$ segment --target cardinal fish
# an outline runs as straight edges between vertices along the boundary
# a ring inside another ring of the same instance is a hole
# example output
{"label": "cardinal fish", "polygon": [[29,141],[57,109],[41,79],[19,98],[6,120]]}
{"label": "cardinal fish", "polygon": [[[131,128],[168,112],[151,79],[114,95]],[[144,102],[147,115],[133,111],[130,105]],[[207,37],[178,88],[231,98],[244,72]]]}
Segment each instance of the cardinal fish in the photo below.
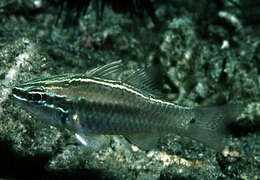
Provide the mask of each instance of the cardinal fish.
{"label": "cardinal fish", "polygon": [[122,61],[116,61],[103,66],[95,68],[83,74],[71,74],[59,75],[32,80],[13,88],[12,93],[12,99],[28,111],[34,115],[34,117],[56,127],[65,128],[69,129],[86,148],[93,149],[98,149],[104,140],[104,136],[111,135],[122,135],[133,144],[144,150],[149,150],[157,147],[159,138],[166,134],[171,133],[196,140],[214,149],[219,150],[223,148],[226,131],[229,124],[234,121],[240,110],[240,105],[236,104],[229,104],[220,106],[206,107],[184,107],[168,101],[164,100],[162,95],[159,91],[158,85],[160,80],[156,71],[154,67],[139,69],[127,75],[122,76],[122,72],[126,69]]}

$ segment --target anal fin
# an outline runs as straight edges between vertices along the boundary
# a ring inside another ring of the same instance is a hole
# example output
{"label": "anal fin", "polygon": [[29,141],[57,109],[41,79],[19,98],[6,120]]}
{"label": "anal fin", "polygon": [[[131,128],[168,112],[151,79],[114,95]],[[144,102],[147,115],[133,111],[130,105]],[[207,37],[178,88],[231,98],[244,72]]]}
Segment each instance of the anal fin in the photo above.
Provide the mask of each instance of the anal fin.
{"label": "anal fin", "polygon": [[132,143],[139,147],[140,149],[145,150],[157,149],[158,144],[160,137],[161,137],[159,133],[137,133],[139,134],[124,135],[126,139],[130,141]]}

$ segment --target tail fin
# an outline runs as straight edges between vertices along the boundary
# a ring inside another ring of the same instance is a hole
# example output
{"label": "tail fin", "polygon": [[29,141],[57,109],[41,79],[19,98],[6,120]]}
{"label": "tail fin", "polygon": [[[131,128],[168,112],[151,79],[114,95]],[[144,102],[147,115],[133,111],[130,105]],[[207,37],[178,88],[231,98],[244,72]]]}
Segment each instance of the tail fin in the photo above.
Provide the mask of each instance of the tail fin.
{"label": "tail fin", "polygon": [[225,142],[225,137],[227,133],[227,129],[228,125],[235,121],[237,116],[238,116],[242,109],[243,105],[241,104],[226,104],[228,105],[214,107],[196,108],[194,109],[195,113],[195,119],[185,133],[185,135],[197,140],[208,146],[220,151],[224,148]]}

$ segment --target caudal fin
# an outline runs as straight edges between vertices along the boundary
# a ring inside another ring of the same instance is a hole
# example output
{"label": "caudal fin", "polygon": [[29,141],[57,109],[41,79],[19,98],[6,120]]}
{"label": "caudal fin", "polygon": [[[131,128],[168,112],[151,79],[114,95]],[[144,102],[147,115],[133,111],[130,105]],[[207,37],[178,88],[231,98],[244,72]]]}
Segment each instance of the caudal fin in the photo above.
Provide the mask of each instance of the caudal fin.
{"label": "caudal fin", "polygon": [[195,113],[195,119],[191,122],[190,126],[184,134],[203,143],[204,144],[217,150],[222,150],[225,144],[225,138],[227,134],[227,129],[228,125],[235,121],[237,116],[241,113],[243,105],[241,104],[226,104],[228,105],[214,107],[196,108],[194,109]]}

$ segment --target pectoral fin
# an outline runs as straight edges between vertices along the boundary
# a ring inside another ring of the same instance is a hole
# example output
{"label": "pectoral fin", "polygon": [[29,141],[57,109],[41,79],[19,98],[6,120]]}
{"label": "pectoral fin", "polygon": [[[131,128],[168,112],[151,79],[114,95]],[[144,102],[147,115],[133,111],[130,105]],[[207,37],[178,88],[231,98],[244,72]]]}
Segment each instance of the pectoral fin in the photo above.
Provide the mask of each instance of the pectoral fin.
{"label": "pectoral fin", "polygon": [[145,150],[157,149],[157,146],[160,138],[160,134],[158,133],[138,133],[140,134],[124,135],[131,143],[132,143],[142,149]]}

